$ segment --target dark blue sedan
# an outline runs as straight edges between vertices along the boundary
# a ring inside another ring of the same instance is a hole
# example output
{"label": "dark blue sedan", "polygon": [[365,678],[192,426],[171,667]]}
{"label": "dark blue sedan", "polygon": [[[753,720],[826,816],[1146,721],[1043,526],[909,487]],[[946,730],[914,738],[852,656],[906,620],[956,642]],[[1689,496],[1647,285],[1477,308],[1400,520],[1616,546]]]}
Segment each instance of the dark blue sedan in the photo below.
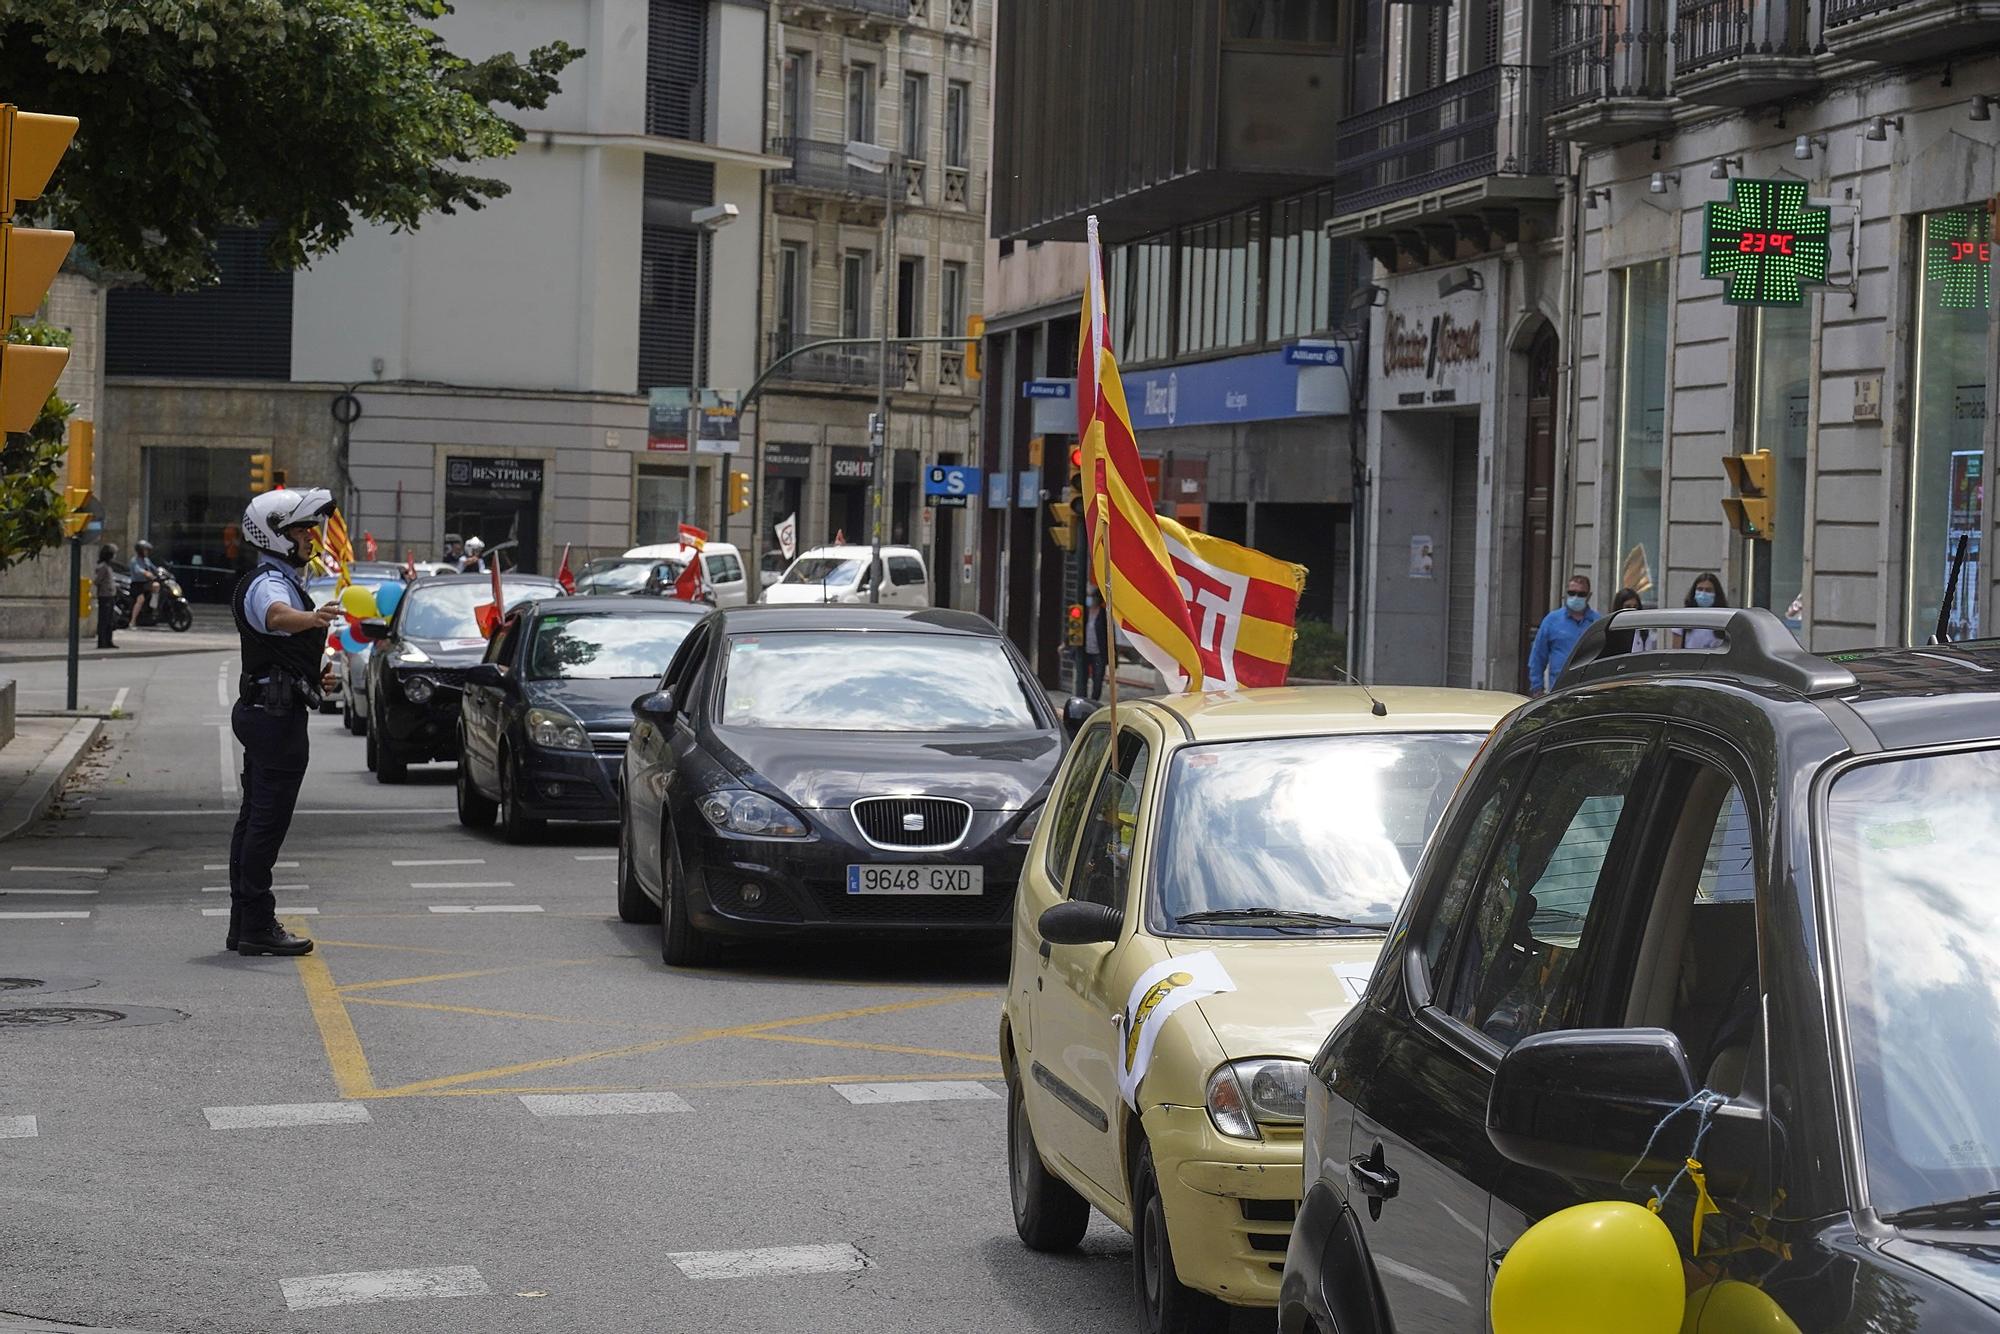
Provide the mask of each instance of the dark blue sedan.
{"label": "dark blue sedan", "polygon": [[603,596],[560,598],[522,603],[510,611],[494,634],[481,663],[466,675],[460,722],[457,804],[461,824],[480,829],[498,823],[510,842],[536,837],[547,820],[606,821],[618,819],[618,784],[636,697],[653,689],[678,647],[709,608],[675,601]]}

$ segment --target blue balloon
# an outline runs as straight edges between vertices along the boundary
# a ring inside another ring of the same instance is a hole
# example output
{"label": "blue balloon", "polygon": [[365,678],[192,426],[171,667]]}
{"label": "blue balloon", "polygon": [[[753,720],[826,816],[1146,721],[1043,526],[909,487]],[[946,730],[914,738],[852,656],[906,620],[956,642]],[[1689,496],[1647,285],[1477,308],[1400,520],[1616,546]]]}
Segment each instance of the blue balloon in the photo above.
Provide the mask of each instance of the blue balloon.
{"label": "blue balloon", "polygon": [[399,580],[384,583],[375,590],[376,603],[384,618],[393,616],[405,592],[405,585]]}

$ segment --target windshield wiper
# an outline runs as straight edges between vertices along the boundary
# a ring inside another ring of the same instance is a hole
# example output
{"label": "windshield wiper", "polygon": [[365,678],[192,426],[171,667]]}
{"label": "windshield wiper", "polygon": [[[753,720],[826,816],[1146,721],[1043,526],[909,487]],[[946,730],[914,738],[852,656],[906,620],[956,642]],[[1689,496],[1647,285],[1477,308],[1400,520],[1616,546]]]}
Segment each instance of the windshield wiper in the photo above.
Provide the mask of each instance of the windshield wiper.
{"label": "windshield wiper", "polygon": [[2000,1191],[1991,1191],[1955,1200],[1941,1201],[1913,1207],[1882,1215],[1883,1221],[1893,1224],[1915,1224],[1968,1225],[2000,1221]]}
{"label": "windshield wiper", "polygon": [[1267,921],[1272,923],[1327,927],[1361,927],[1372,930],[1386,929],[1377,924],[1357,923],[1345,917],[1304,911],[1264,907],[1205,910],[1175,917],[1176,924],[1217,923],[1235,921]]}

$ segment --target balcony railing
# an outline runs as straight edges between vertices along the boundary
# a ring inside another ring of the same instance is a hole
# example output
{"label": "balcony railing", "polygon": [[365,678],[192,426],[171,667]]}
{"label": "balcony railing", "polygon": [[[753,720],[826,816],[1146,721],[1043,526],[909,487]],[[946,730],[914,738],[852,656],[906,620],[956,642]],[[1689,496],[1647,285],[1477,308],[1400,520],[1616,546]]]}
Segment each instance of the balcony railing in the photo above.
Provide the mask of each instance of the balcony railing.
{"label": "balcony railing", "polygon": [[1562,0],[1555,9],[1555,38],[1550,60],[1551,110],[1558,112],[1589,102],[1613,98],[1660,98],[1666,96],[1666,47],[1669,34],[1660,0],[1629,0],[1625,3],[1606,3],[1601,0]]}
{"label": "balcony railing", "polygon": [[944,170],[943,202],[947,205],[962,208],[969,206],[970,196],[969,169],[964,167],[946,166]]}
{"label": "balcony railing", "polygon": [[1806,5],[1803,0],[1678,0],[1675,36],[1677,72],[1691,71],[1750,56],[1805,55],[1808,51],[1805,36]]}
{"label": "balcony railing", "polygon": [[845,144],[780,136],[770,140],[770,152],[775,155],[791,157],[792,166],[772,174],[773,183],[880,200],[884,192],[882,178],[848,164],[845,158]]}
{"label": "balcony railing", "polygon": [[1832,27],[1864,17],[1898,8],[1909,0],[1823,0],[1825,26]]}
{"label": "balcony railing", "polygon": [[939,348],[938,353],[939,364],[938,373],[938,387],[941,392],[963,392],[965,388],[964,365],[965,355],[963,351],[955,348]]}
{"label": "balcony railing", "polygon": [[1554,162],[1547,124],[1547,70],[1542,68],[1501,64],[1340,122],[1337,157],[1340,167],[1334,179],[1336,207],[1344,214],[1491,175],[1530,176],[1550,174]]}
{"label": "balcony railing", "polygon": [[[823,384],[859,387],[875,387],[879,381],[880,347],[872,344],[831,347],[807,352],[793,358],[777,373],[779,378]],[[770,335],[768,365],[792,350],[835,335],[774,332]]]}
{"label": "balcony railing", "polygon": [[807,7],[856,13],[873,17],[890,18],[906,18],[912,6],[908,0],[801,0],[802,6]]}
{"label": "balcony railing", "polygon": [[921,160],[907,159],[901,164],[903,183],[902,204],[913,207],[922,207],[927,202],[927,164]]}
{"label": "balcony railing", "polygon": [[923,356],[925,349],[920,346],[903,346],[894,350],[900,354],[902,370],[902,388],[909,391],[918,391],[922,389]]}

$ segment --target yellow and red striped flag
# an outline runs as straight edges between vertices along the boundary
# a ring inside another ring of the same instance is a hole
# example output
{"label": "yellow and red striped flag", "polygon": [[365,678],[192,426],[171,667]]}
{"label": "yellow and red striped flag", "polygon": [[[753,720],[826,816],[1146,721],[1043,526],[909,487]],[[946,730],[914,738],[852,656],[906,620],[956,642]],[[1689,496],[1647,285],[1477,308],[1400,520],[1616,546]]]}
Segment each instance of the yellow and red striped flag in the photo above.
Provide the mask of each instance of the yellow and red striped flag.
{"label": "yellow and red striped flag", "polygon": [[1293,650],[1297,607],[1307,572],[1305,568],[1227,540],[1187,528],[1162,515],[1157,519],[1178,581],[1187,599],[1207,688],[1278,686],[1285,682]]}
{"label": "yellow and red striped flag", "polygon": [[1190,609],[1175,574],[1142,465],[1117,363],[1110,345],[1097,220],[1094,215],[1088,221],[1088,273],[1083,305],[1076,395],[1090,554],[1096,584],[1106,591],[1107,606],[1134,648],[1170,683],[1183,683],[1186,689],[1201,689],[1204,672]]}
{"label": "yellow and red striped flag", "polygon": [[328,553],[338,572],[337,589],[344,590],[352,583],[351,569],[354,559],[354,554],[344,518],[336,507],[329,518],[326,530]]}

